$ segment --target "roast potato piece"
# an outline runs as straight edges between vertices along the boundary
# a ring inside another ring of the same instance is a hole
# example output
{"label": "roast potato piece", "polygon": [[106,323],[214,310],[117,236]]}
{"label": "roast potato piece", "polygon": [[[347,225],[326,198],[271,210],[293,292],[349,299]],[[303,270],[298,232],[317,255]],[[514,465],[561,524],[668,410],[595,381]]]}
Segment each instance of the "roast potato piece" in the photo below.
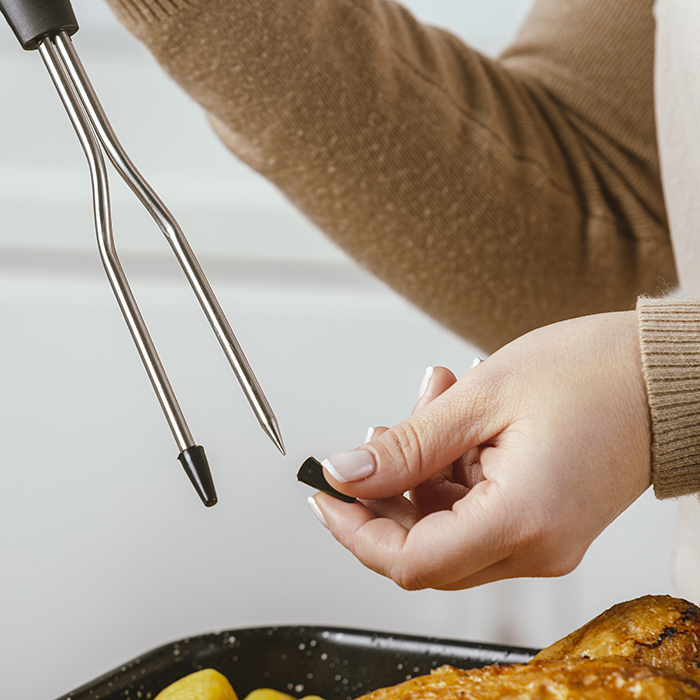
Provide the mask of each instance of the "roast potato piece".
{"label": "roast potato piece", "polygon": [[[250,692],[245,698],[244,700],[297,700],[297,698],[282,692],[267,688],[260,688]],[[308,695],[299,699],[302,700],[324,700],[318,696]]]}
{"label": "roast potato piece", "polygon": [[213,669],[205,669],[186,676],[168,686],[157,695],[155,700],[238,700],[234,690],[225,676]]}

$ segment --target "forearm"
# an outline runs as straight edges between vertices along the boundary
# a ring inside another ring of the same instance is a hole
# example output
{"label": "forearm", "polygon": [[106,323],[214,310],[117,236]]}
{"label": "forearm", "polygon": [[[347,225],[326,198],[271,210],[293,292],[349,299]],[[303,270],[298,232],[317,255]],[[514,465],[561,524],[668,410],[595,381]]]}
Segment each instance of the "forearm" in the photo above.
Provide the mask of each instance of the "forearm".
{"label": "forearm", "polygon": [[[621,35],[610,56],[601,56],[592,29],[577,43],[565,3],[542,2],[519,43],[499,62],[482,57],[445,32],[422,26],[397,5],[377,0],[250,0],[109,0],[129,27],[145,42],[168,71],[207,110],[219,134],[232,151],[276,184],[308,217],[366,267],[441,322],[488,351],[537,326],[580,314],[631,308],[638,293],[654,293],[659,277],[676,280],[660,194],[652,115],[639,117],[651,95],[651,44],[654,32],[649,0],[579,2],[574,24],[597,23],[605,11]],[[610,63],[632,51],[631,76],[618,85],[609,71]],[[627,93],[611,111],[604,95],[624,89]],[[591,85],[604,93],[591,99]],[[548,40],[559,32],[558,44]],[[575,76],[586,65],[582,80]]]}

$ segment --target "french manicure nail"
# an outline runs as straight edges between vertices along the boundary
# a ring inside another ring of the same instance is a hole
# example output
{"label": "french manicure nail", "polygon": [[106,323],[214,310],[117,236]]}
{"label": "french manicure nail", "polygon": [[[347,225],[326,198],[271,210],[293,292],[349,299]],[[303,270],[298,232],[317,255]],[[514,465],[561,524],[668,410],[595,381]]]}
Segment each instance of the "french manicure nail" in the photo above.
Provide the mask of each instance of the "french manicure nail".
{"label": "french manicure nail", "polygon": [[372,454],[366,450],[359,449],[336,454],[321,462],[322,464],[335,479],[342,483],[352,482],[366,478],[375,472],[376,466]]}
{"label": "french manicure nail", "polygon": [[418,401],[422,398],[426,391],[429,383],[434,373],[434,367],[430,366],[426,368],[419,388]]}
{"label": "french manicure nail", "polygon": [[369,427],[366,434],[365,439],[363,444],[365,444],[369,442],[372,438],[375,432],[375,428],[373,427]]}
{"label": "french manicure nail", "polygon": [[308,496],[308,502],[312,511],[321,524],[328,529],[328,525],[325,519],[321,510],[313,496]]}
{"label": "french manicure nail", "polygon": [[482,361],[479,357],[475,357],[472,363],[471,368],[472,369],[479,365]]}

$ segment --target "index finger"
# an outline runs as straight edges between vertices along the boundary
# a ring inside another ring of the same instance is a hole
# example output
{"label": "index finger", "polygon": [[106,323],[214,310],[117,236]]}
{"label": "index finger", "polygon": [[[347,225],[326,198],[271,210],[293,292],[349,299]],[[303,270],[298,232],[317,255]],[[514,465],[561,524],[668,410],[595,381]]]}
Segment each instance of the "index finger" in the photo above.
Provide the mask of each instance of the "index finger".
{"label": "index finger", "polygon": [[476,486],[450,510],[435,512],[422,519],[409,529],[390,519],[377,517],[360,503],[344,504],[323,494],[315,496],[331,534],[365,566],[391,579],[404,589],[411,590],[426,588],[462,588],[469,579],[507,559],[513,553],[514,509],[504,507],[504,498],[497,483],[485,481]]}

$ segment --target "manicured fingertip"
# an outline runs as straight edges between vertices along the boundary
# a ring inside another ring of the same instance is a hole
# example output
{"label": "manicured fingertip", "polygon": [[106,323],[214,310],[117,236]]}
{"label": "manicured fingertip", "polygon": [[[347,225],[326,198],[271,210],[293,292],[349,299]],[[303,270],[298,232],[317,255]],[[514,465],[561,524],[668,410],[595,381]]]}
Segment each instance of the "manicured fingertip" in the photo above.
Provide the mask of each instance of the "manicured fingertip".
{"label": "manicured fingertip", "polygon": [[431,366],[428,366],[425,371],[420,385],[417,400],[419,402],[426,392],[429,385],[431,379],[435,371],[435,368]]}
{"label": "manicured fingertip", "polygon": [[315,497],[310,495],[307,500],[312,511],[321,524],[327,529],[329,529],[328,525]]}

